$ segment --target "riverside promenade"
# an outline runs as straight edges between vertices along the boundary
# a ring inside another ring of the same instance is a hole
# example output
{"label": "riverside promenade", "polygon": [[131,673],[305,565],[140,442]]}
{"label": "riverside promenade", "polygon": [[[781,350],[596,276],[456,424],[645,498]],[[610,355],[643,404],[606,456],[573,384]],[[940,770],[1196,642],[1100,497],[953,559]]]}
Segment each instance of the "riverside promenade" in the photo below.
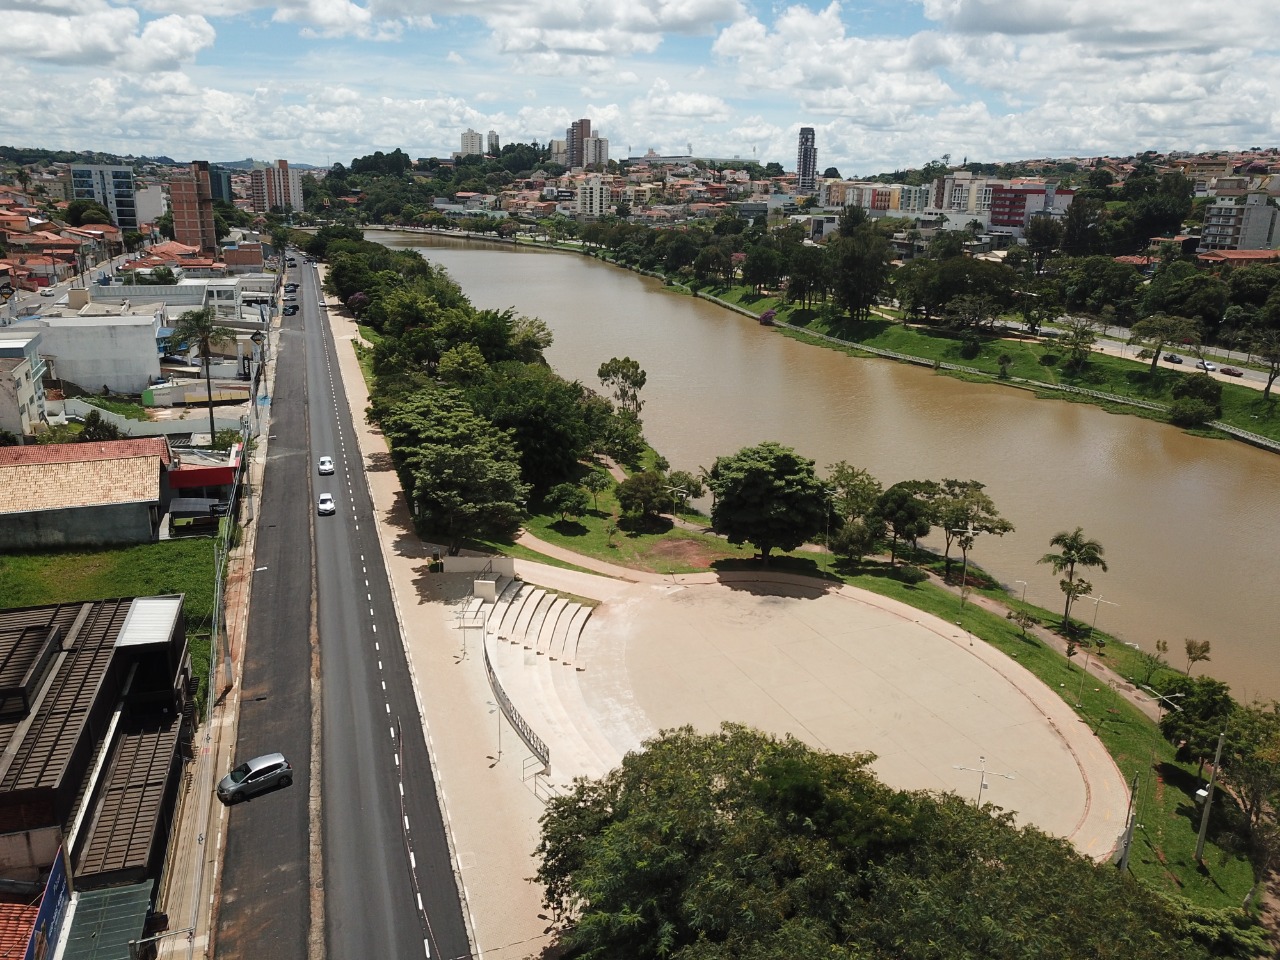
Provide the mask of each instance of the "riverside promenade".
{"label": "riverside promenade", "polygon": [[[501,960],[537,955],[555,932],[533,877],[540,818],[547,797],[567,789],[575,777],[603,773],[659,730],[687,723],[710,732],[724,720],[745,723],[778,735],[789,733],[826,750],[876,753],[875,772],[892,787],[947,790],[1015,812],[1017,819],[1068,839],[1082,853],[1101,860],[1110,854],[1123,828],[1128,799],[1125,781],[1095,735],[1064,701],[1021,666],[950,623],[896,602],[851,588],[769,571],[665,576],[616,567],[522,537],[523,543],[582,570],[516,560],[515,571],[528,585],[598,601],[568,658],[550,659],[492,625],[477,630],[460,617],[471,601],[472,576],[428,572],[435,545],[417,539],[381,434],[364,422],[368,395],[352,344],[359,331],[331,300],[328,315],[379,524],[379,532],[438,782],[476,953]],[[489,645],[498,676],[517,708],[550,749],[547,772],[502,720],[485,672],[482,645]]]}

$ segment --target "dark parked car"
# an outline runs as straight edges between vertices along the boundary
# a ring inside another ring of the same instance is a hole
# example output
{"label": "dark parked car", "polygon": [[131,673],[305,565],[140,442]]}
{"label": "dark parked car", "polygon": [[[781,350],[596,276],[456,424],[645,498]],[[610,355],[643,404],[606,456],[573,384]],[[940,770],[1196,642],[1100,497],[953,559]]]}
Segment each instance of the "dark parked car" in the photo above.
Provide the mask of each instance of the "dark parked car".
{"label": "dark parked car", "polygon": [[217,787],[217,796],[223,803],[232,804],[277,787],[291,786],[293,769],[285,757],[278,752],[254,758],[235,768],[220,781]]}
{"label": "dark parked car", "polygon": [[1244,373],[1243,371],[1237,368],[1228,366],[1220,368],[1220,372],[1225,375],[1233,377],[1243,377]]}
{"label": "dark parked car", "polygon": [[1164,355],[1163,360],[1169,363],[1178,364],[1183,364],[1183,360],[1179,355],[1169,353]]}

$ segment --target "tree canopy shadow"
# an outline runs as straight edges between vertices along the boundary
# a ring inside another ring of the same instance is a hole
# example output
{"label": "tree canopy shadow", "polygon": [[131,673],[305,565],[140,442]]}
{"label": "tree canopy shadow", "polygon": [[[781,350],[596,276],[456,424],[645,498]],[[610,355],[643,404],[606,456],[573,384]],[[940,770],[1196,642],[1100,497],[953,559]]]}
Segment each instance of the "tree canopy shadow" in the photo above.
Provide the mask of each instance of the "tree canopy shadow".
{"label": "tree canopy shadow", "polygon": [[589,533],[589,528],[579,521],[575,519],[565,519],[561,518],[550,525],[550,529],[554,530],[559,534],[566,537],[579,537],[584,536]]}

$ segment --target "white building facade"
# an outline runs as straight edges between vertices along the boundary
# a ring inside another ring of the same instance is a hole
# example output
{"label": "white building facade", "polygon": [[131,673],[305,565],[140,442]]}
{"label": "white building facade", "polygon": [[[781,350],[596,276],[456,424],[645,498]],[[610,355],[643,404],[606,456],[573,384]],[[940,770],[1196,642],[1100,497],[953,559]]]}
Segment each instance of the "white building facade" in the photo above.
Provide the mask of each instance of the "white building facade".
{"label": "white building facade", "polygon": [[137,210],[136,190],[132,168],[127,166],[97,165],[80,165],[72,164],[70,170],[72,199],[92,200],[102,205],[110,214],[114,223],[125,231],[137,231],[140,222]]}
{"label": "white building facade", "polygon": [[576,218],[581,221],[593,221],[607,215],[612,194],[611,184],[599,175],[592,175],[585,178],[578,187],[574,210]]}
{"label": "white building facade", "polygon": [[41,337],[39,332],[7,329],[0,332],[0,429],[20,437],[31,436],[47,424],[46,402],[42,384],[45,364],[40,355]]}

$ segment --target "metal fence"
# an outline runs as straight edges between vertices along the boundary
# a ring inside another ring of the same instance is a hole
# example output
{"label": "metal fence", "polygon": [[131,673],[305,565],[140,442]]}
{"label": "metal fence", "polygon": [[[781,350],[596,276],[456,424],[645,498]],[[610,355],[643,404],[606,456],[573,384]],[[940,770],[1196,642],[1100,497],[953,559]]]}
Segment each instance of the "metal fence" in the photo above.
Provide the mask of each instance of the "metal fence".
{"label": "metal fence", "polygon": [[545,768],[550,769],[550,754],[547,746],[520,714],[503,689],[491,664],[487,645],[485,643],[483,653],[485,669],[489,684],[501,711],[517,734],[530,750],[542,763]]}

